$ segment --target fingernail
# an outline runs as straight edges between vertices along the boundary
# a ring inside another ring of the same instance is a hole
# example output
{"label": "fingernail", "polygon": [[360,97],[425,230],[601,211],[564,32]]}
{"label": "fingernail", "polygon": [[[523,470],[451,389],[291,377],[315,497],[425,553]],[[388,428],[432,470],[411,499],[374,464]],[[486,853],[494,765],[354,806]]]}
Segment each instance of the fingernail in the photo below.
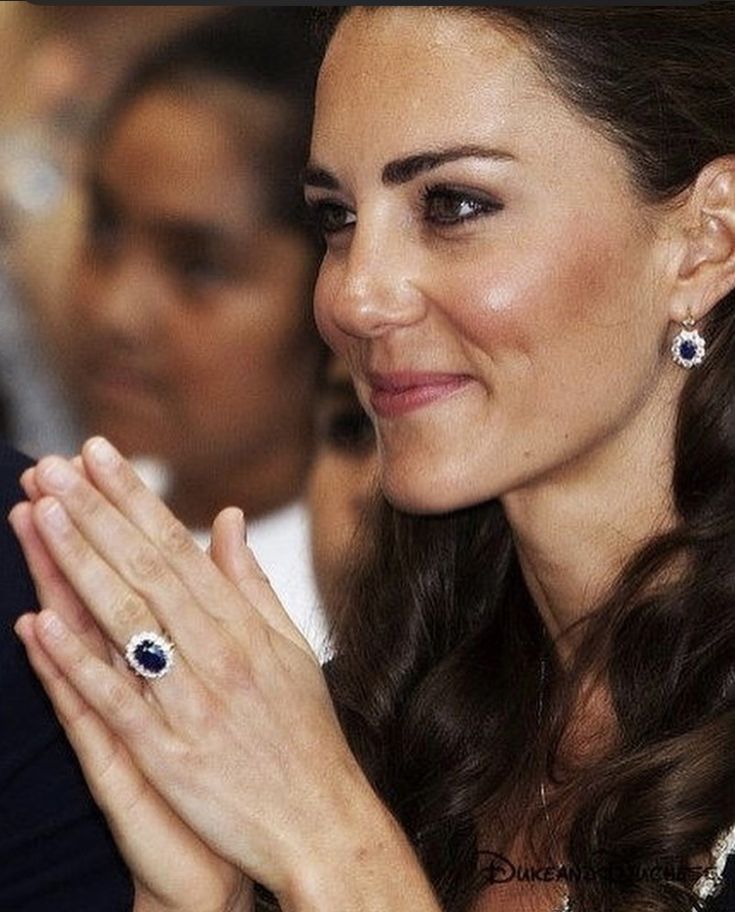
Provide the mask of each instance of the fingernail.
{"label": "fingernail", "polygon": [[114,447],[105,439],[101,437],[95,437],[90,440],[87,446],[86,450],[93,461],[101,466],[110,466],[117,460],[119,455]]}
{"label": "fingernail", "polygon": [[41,504],[40,515],[45,525],[55,531],[67,531],[70,527],[70,521],[68,515],[62,505],[57,501],[49,498]]}
{"label": "fingernail", "polygon": [[38,467],[38,474],[41,481],[49,487],[59,491],[63,491],[69,488],[75,479],[75,473],[67,463],[61,459],[56,457],[52,457],[41,461]]}

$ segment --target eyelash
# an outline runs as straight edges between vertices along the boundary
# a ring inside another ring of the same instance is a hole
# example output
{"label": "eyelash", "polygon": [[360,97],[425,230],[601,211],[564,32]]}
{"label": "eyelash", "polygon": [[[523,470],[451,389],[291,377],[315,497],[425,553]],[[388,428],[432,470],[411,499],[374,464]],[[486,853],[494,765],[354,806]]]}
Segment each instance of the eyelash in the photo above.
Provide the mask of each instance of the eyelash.
{"label": "eyelash", "polygon": [[338,214],[343,216],[349,212],[348,208],[338,201],[327,199],[324,199],[306,203],[309,221],[320,234],[325,237],[338,233],[353,223],[345,223],[339,227],[327,228],[327,220],[330,215]]}
{"label": "eyelash", "polygon": [[471,191],[442,184],[435,184],[425,187],[421,195],[423,208],[426,213],[433,202],[440,201],[450,201],[455,204],[462,203],[469,203],[471,211],[469,214],[457,215],[453,217],[428,219],[432,224],[447,227],[464,223],[499,211],[504,208],[502,203],[492,196],[476,191]]}
{"label": "eyelash", "polygon": [[[433,226],[441,228],[450,228],[502,210],[505,206],[494,197],[477,191],[470,191],[442,184],[433,184],[424,188],[421,193],[421,204],[424,220]],[[346,222],[337,227],[327,227],[329,215],[346,216],[350,211],[344,204],[336,200],[324,199],[307,204],[310,221],[324,237],[337,234],[355,222]],[[431,205],[438,201],[451,202],[455,204],[469,203],[471,211],[467,214],[457,215],[451,218],[430,216]]]}

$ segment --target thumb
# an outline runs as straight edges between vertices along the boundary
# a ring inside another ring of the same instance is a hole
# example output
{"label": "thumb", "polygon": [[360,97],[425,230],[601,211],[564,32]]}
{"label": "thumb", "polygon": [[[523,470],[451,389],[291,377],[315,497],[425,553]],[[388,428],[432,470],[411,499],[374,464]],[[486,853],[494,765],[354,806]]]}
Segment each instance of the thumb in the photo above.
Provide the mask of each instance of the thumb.
{"label": "thumb", "polygon": [[222,510],[213,521],[209,552],[213,561],[220,570],[258,612],[270,627],[313,657],[313,653],[308,643],[290,617],[274,591],[266,575],[258,563],[252,551],[247,545],[245,520],[241,509],[234,507],[229,507]]}
{"label": "thumb", "polygon": [[242,575],[244,568],[244,557],[243,553],[246,549],[246,529],[243,511],[236,507],[227,507],[218,514],[213,523],[210,542],[208,550],[212,559],[217,566],[233,583],[238,584],[238,578]]}

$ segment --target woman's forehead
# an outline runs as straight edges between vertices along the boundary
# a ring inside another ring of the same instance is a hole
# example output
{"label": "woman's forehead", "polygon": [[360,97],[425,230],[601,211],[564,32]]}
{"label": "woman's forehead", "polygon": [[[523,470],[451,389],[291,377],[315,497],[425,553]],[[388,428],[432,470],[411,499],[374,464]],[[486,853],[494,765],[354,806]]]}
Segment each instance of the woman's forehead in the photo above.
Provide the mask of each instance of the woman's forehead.
{"label": "woman's forehead", "polygon": [[[444,84],[461,84],[465,92],[471,93],[478,84],[503,77],[541,84],[540,74],[533,65],[526,42],[517,35],[475,15],[441,12],[429,7],[391,7],[350,13],[341,21],[327,50],[319,77],[318,96],[329,96],[340,86],[358,94],[369,93],[378,85],[382,91],[397,96],[420,87],[427,93],[440,92]],[[374,99],[379,104],[384,99],[379,96]],[[343,83],[347,74],[351,82]]]}
{"label": "woman's forehead", "polygon": [[339,26],[325,58],[318,85],[312,145],[312,164],[350,176],[350,172],[380,169],[389,161],[447,147],[472,146],[500,149],[519,162],[553,171],[575,156],[582,165],[587,159],[592,167],[610,154],[609,145],[592,125],[552,88],[537,66],[526,39],[475,14],[401,7],[350,13]]}

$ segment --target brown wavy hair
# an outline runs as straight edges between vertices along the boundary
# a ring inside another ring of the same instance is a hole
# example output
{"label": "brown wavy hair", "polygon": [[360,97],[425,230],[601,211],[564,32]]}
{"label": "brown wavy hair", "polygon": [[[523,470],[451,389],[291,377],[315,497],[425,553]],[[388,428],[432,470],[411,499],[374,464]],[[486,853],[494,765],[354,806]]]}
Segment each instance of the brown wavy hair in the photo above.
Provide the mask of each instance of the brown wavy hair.
{"label": "brown wavy hair", "polygon": [[[690,864],[735,819],[735,297],[731,292],[716,305],[704,324],[709,356],[687,379],[678,409],[673,494],[678,517],[676,528],[651,539],[630,561],[607,597],[575,632],[581,639],[571,666],[563,674],[519,569],[510,529],[497,500],[442,516],[409,516],[380,501],[369,524],[361,564],[351,570],[342,605],[336,606],[335,656],[326,673],[347,738],[375,788],[407,832],[447,912],[467,912],[489,878],[483,849],[508,832],[509,808],[540,822],[539,782],[544,775],[557,784],[548,811],[552,822],[565,821],[564,858],[577,871],[605,859],[608,876],[570,883],[575,907],[590,912],[685,912],[701,905],[691,889],[697,875],[664,870],[659,881],[635,876],[645,865]],[[687,7],[549,8],[444,7],[445,14],[477,17],[524,35],[537,64],[554,88],[627,153],[632,184],[644,201],[673,202],[711,160],[735,153],[735,7],[721,3]],[[609,691],[614,731],[600,731],[602,749],[594,759],[574,763],[560,753],[579,699],[591,682],[602,682]],[[321,11],[318,25],[326,39],[349,9]],[[547,667],[543,717],[539,719],[540,667],[545,656]],[[538,856],[549,847],[534,843]]]}

